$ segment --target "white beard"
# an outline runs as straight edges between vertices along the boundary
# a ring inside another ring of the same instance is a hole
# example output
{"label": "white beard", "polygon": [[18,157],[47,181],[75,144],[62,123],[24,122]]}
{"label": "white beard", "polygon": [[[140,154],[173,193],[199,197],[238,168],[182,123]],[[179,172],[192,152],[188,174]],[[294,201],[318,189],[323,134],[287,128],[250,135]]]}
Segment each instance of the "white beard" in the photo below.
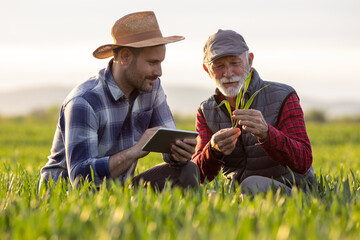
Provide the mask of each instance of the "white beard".
{"label": "white beard", "polygon": [[[230,78],[228,78],[224,77],[217,81],[215,80],[216,85],[217,87],[224,96],[231,97],[236,97],[240,91],[242,85],[248,76],[250,72],[250,68],[248,68],[245,74],[241,76],[234,76]],[[224,87],[223,83],[229,83],[232,82],[238,82],[238,84],[234,87],[227,87],[229,88]]]}

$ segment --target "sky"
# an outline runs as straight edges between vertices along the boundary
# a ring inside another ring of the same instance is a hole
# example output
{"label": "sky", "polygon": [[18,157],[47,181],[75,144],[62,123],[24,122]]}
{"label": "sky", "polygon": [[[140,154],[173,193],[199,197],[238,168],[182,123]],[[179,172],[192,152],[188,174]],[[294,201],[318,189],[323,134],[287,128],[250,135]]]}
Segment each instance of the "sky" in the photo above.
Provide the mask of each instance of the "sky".
{"label": "sky", "polygon": [[253,65],[263,79],[285,83],[293,86],[301,97],[332,101],[351,100],[360,102],[360,23],[360,0],[267,0],[235,1],[191,0],[168,1],[154,0],[149,1],[93,0],[0,0],[0,93],[36,87],[59,86],[73,87],[93,76],[108,63],[109,59],[101,60],[93,58],[92,53],[99,45],[112,43],[111,28],[116,20],[131,12],[152,10],[156,14],[163,36],[180,35],[185,36],[185,40],[167,45],[166,58],[162,65],[163,69],[162,83],[164,87],[188,86],[195,88],[215,89],[215,85],[202,68],[203,47],[208,37],[219,29],[232,29],[242,34],[255,57]]}

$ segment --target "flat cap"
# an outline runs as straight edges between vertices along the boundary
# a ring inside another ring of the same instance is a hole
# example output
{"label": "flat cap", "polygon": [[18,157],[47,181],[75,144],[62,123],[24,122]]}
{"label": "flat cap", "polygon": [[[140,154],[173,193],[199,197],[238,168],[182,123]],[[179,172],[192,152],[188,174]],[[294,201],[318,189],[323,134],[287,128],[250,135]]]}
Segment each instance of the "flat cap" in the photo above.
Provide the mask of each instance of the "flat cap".
{"label": "flat cap", "polygon": [[203,63],[210,63],[217,59],[221,57],[228,56],[238,56],[240,55],[249,49],[244,39],[241,35],[234,31],[230,30],[220,30],[214,34],[210,36],[205,44],[204,49],[204,54]]}

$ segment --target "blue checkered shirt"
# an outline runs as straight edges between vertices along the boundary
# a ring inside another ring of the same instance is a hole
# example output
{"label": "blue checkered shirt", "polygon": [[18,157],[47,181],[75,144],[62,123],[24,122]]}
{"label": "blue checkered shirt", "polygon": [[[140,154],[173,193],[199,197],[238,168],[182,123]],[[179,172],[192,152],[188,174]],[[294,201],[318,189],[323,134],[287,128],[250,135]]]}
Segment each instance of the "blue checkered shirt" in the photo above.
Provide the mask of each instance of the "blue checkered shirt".
{"label": "blue checkered shirt", "polygon": [[[155,81],[151,92],[143,92],[135,90],[128,99],[114,81],[110,67],[113,61],[109,61],[108,68],[100,70],[97,76],[89,79],[72,90],[65,100],[61,108],[60,115],[48,163],[41,170],[41,182],[47,182],[51,174],[52,179],[56,182],[61,177],[69,177],[71,183],[79,176],[92,178],[91,169],[93,170],[95,184],[99,185],[105,177],[110,180],[109,157],[116,153],[129,148],[136,144],[147,128],[158,126],[176,128],[174,120],[166,101],[166,96],[160,84],[160,78]],[[137,160],[119,179],[123,180],[129,178],[134,172],[137,164]],[[170,162],[168,154],[163,154],[164,161]]]}

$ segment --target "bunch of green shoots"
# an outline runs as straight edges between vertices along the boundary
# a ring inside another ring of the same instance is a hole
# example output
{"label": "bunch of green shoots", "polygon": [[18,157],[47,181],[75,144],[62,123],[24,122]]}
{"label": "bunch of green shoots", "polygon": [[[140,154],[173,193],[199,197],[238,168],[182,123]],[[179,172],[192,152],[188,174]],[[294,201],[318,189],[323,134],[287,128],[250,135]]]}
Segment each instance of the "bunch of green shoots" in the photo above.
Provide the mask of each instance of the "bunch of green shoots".
{"label": "bunch of green shoots", "polygon": [[[238,95],[237,96],[236,101],[235,110],[242,109],[249,109],[254,99],[261,90],[270,85],[271,84],[268,84],[263,87],[255,92],[249,99],[245,105],[245,94],[249,86],[251,80],[252,74],[252,70],[251,70],[248,77],[245,80],[242,84]],[[238,121],[234,120],[232,116],[232,112],[229,101],[225,100],[224,100],[215,108],[218,108],[225,104],[226,108],[229,113],[232,125],[233,129],[234,128],[238,126]]]}

